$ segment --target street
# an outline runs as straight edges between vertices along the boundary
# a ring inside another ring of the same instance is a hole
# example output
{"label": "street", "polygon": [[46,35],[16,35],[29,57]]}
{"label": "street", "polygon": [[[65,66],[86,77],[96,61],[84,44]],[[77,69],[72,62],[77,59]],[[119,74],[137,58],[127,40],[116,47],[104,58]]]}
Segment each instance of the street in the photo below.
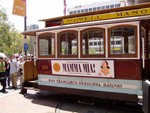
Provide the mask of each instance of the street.
{"label": "street", "polygon": [[98,103],[93,105],[87,104],[78,103],[77,101],[69,100],[63,95],[59,94],[54,94],[49,92],[41,91],[40,92],[38,91],[28,90],[28,93],[23,95],[21,94],[19,94],[19,89],[17,90],[8,90],[8,92],[9,93],[5,94],[0,93],[0,101],[1,105],[0,109],[1,113],[143,113],[140,108],[139,106],[131,105],[121,106],[113,103],[109,105],[108,103],[104,102]]}

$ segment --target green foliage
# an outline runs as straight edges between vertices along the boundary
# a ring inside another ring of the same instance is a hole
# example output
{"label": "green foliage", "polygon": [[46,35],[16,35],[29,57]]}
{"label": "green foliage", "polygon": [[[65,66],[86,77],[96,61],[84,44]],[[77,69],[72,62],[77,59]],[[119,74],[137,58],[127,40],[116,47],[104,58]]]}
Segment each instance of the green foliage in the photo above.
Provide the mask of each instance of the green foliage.
{"label": "green foliage", "polygon": [[8,17],[6,13],[5,9],[4,9],[0,7],[0,52],[2,52],[6,54],[12,54],[17,53],[21,51],[22,51],[23,47],[23,37],[14,27],[8,20]]}

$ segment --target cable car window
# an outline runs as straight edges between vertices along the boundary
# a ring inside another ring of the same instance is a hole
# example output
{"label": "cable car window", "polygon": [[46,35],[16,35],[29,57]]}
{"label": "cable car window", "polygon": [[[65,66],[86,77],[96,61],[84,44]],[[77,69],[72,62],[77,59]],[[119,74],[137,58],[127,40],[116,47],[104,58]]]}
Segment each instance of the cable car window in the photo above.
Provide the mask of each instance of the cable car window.
{"label": "cable car window", "polygon": [[[81,31],[81,38],[82,36],[81,41],[81,54],[84,55],[88,55],[86,56],[93,55],[104,55],[104,44],[103,46],[104,38],[104,29],[98,28],[92,28],[94,29],[90,28],[92,29],[88,29]],[[98,44],[94,44],[94,43],[96,39]]]}
{"label": "cable car window", "polygon": [[39,43],[38,41],[39,45],[39,53],[38,51],[40,57],[41,56],[49,56],[54,55],[54,34],[50,33],[45,33],[47,34],[43,34],[39,35],[39,41],[38,39]]}
{"label": "cable car window", "polygon": [[118,27],[114,27],[109,29],[109,54],[112,56],[120,55],[125,56],[132,56],[137,54],[137,30],[136,26],[120,26]]}
{"label": "cable car window", "polygon": [[58,53],[59,57],[71,57],[76,56],[77,58],[77,51],[78,53],[77,48],[77,44],[78,46],[77,41],[77,32],[75,31],[64,31],[59,33],[58,34],[58,45],[59,43]]}

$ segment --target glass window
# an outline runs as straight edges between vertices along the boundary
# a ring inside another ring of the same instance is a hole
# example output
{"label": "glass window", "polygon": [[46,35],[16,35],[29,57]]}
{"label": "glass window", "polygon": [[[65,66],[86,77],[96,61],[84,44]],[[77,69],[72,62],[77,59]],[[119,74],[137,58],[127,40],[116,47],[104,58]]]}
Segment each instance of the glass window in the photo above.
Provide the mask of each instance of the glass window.
{"label": "glass window", "polygon": [[111,40],[111,45],[114,45],[115,43],[116,42]]}
{"label": "glass window", "polygon": [[74,11],[74,14],[76,14],[76,11]]}
{"label": "glass window", "polygon": [[96,7],[94,7],[93,10],[94,12],[96,9]]}
{"label": "glass window", "polygon": [[99,40],[98,43],[98,45],[101,45],[102,44]]}
{"label": "glass window", "polygon": [[80,13],[80,10],[77,10],[77,13]]}
{"label": "glass window", "polygon": [[106,5],[106,9],[109,9],[109,5]]}
{"label": "glass window", "polygon": [[81,51],[82,53],[80,54],[85,55],[96,55],[94,56],[99,55],[104,55],[104,45],[101,44],[104,42],[104,29],[98,28],[91,28],[93,29],[88,29],[81,31],[82,38],[81,39],[81,48],[82,46]]}
{"label": "glass window", "polygon": [[94,42],[94,45],[97,45],[97,42]]}
{"label": "glass window", "polygon": [[115,4],[115,8],[116,8],[120,7],[120,4]]}
{"label": "glass window", "polygon": [[92,8],[89,8],[89,11],[92,11]]}
{"label": "glass window", "polygon": [[105,6],[102,6],[101,8],[102,10],[105,9]]}
{"label": "glass window", "polygon": [[66,31],[58,33],[58,37],[59,51],[58,49],[59,53],[58,52],[59,56],[64,57],[62,56],[67,57],[71,57],[71,55],[76,55],[77,57],[77,32],[75,31]]}
{"label": "glass window", "polygon": [[89,42],[89,45],[92,46],[93,44],[93,42]]}
{"label": "glass window", "polygon": [[84,11],[84,9],[82,9],[81,12],[82,14]]}
{"label": "glass window", "polygon": [[109,37],[109,51],[110,55],[114,56],[117,55],[131,56],[136,55],[137,49],[136,51],[137,47],[137,30],[136,26],[121,26],[123,27],[118,27],[110,28],[109,31],[110,36]]}
{"label": "glass window", "polygon": [[73,11],[70,11],[69,14],[73,14]]}
{"label": "glass window", "polygon": [[114,5],[110,5],[110,8],[114,8]]}
{"label": "glass window", "polygon": [[100,10],[100,7],[97,7],[97,10]]}
{"label": "glass window", "polygon": [[72,43],[73,49],[76,45],[77,47],[76,41],[73,41]]}
{"label": "glass window", "polygon": [[48,34],[43,34],[39,35],[39,56],[49,56],[54,55],[54,34],[52,33],[46,33]]}
{"label": "glass window", "polygon": [[116,45],[117,45],[121,44],[121,41],[116,41]]}
{"label": "glass window", "polygon": [[85,12],[88,12],[88,9],[85,9]]}

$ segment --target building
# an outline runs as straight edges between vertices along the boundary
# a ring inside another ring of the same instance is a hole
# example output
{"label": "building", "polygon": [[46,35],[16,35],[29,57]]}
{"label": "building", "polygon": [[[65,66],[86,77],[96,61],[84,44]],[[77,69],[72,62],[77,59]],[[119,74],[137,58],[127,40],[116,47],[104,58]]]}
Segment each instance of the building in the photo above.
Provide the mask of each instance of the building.
{"label": "building", "polygon": [[99,10],[109,9],[114,8],[123,7],[132,5],[146,2],[149,2],[149,0],[105,0],[107,1],[93,3],[91,4],[81,5],[68,8],[67,9],[67,15],[73,14],[77,14],[81,13],[94,11]]}
{"label": "building", "polygon": [[39,29],[39,26],[37,24],[33,24],[29,26],[27,26],[27,30]]}

